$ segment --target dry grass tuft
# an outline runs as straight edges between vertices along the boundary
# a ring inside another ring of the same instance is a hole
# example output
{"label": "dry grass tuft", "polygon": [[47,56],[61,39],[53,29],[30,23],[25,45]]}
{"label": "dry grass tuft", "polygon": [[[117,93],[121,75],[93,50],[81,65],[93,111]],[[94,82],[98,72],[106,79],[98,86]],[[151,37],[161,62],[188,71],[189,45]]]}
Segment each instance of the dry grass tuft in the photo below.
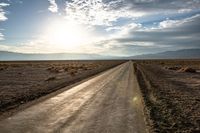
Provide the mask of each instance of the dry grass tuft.
{"label": "dry grass tuft", "polygon": [[71,76],[75,76],[77,72],[77,70],[73,69],[72,68],[69,72],[69,73]]}
{"label": "dry grass tuft", "polygon": [[65,71],[64,69],[59,67],[53,67],[55,66],[47,68],[47,70],[53,73],[61,73]]}
{"label": "dry grass tuft", "polygon": [[178,70],[182,67],[175,66],[171,66],[173,67],[166,67],[166,69],[173,70]]}
{"label": "dry grass tuft", "polygon": [[56,77],[49,77],[49,78],[44,81],[52,81],[56,79]]}
{"label": "dry grass tuft", "polygon": [[5,68],[1,67],[0,70],[1,71],[5,70]]}
{"label": "dry grass tuft", "polygon": [[188,67],[183,67],[177,71],[180,72],[185,72],[196,73],[196,70],[192,68]]}

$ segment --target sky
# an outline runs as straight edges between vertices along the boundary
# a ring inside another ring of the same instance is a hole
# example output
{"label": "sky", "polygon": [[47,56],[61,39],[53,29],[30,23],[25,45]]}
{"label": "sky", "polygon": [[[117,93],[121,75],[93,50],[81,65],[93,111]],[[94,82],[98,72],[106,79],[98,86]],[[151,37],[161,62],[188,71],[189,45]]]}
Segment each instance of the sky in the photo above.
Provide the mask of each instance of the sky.
{"label": "sky", "polygon": [[24,53],[87,53],[104,55],[125,56],[130,56],[142,54],[154,53],[184,49],[200,48],[200,0],[0,0],[0,51],[8,51]]}

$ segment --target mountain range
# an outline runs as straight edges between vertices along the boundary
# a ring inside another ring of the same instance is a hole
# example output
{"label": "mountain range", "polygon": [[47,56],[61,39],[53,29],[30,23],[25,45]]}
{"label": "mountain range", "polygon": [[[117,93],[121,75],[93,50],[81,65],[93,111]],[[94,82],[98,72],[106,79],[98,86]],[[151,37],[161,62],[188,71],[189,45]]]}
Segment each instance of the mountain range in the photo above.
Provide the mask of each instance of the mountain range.
{"label": "mountain range", "polygon": [[184,50],[170,51],[163,52],[152,54],[147,54],[139,55],[128,57],[130,59],[200,59],[200,49],[182,49]]}
{"label": "mountain range", "polygon": [[14,60],[96,60],[107,59],[105,60],[112,59],[200,59],[200,49],[182,49],[184,50],[170,51],[163,52],[152,54],[146,54],[133,56],[125,57],[107,56],[100,55],[96,54],[89,54],[77,53],[79,54],[73,53],[61,53],[43,54],[34,54],[20,53],[4,51],[0,51],[0,59],[1,61]]}

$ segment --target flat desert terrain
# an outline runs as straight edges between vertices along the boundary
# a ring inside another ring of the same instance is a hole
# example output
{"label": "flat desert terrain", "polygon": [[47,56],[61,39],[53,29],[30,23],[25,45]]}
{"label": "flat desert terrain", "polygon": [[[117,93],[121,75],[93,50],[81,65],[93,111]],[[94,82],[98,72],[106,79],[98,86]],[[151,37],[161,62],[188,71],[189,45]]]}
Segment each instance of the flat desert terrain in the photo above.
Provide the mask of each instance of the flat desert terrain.
{"label": "flat desert terrain", "polygon": [[132,62],[127,62],[106,71],[92,78],[85,82],[79,84],[67,90],[67,88],[61,93],[54,96],[38,103],[15,114],[7,118],[0,121],[0,131],[7,133],[25,133],[29,132],[40,133],[137,133],[146,133],[146,129],[141,101],[141,97],[136,79],[134,75],[133,66]]}
{"label": "flat desert terrain", "polygon": [[28,61],[14,62],[0,62],[0,114],[6,113],[10,110],[15,109],[19,106],[23,104],[55,91],[61,88],[79,81],[93,75],[106,70],[120,64],[125,61]]}
{"label": "flat desert terrain", "polygon": [[65,61],[7,62],[0,62],[0,119],[0,131],[5,132],[17,133],[26,132],[47,132],[91,133],[129,133],[138,132],[136,133],[157,132],[162,133],[167,132],[172,133],[177,132],[196,133],[200,133],[200,60],[135,60],[131,61]]}
{"label": "flat desert terrain", "polygon": [[141,90],[143,96],[145,107],[146,119],[148,124],[151,131],[152,132],[200,132],[200,60],[147,60],[145,61],[138,61],[134,64],[136,71],[136,73]]}

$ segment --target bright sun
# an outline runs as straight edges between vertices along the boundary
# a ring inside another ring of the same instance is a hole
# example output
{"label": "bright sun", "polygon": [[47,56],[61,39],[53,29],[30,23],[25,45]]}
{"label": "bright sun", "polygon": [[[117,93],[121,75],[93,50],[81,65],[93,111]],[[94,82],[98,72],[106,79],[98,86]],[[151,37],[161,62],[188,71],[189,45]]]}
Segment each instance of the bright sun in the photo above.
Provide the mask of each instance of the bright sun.
{"label": "bright sun", "polygon": [[57,21],[56,22],[52,22],[48,27],[46,33],[46,39],[53,44],[54,44],[63,48],[69,49],[78,47],[79,46],[88,43],[89,41],[90,36],[86,28],[85,28],[80,25],[76,24],[75,22]]}

